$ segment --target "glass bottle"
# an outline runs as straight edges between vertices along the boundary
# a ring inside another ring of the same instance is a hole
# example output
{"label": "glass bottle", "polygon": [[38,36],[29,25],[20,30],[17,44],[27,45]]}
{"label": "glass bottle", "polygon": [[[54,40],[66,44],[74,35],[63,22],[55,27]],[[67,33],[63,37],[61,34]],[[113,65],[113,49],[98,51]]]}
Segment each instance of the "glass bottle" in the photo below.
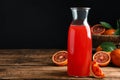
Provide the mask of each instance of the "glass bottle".
{"label": "glass bottle", "polygon": [[73,20],[70,25],[68,33],[68,59],[67,72],[69,76],[84,77],[89,76],[90,74],[90,64],[92,56],[92,41],[90,29],[89,25],[87,21],[88,15],[88,11],[89,13],[90,8],[86,7],[75,7],[71,8],[71,9],[73,17]]}

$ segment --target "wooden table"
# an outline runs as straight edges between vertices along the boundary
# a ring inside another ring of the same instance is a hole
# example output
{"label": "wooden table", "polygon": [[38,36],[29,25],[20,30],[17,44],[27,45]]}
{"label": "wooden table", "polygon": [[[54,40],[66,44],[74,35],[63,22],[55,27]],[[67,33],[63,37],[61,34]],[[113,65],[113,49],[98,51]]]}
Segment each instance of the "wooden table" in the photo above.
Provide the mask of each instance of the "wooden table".
{"label": "wooden table", "polygon": [[[67,69],[66,66],[57,66],[52,63],[51,57],[54,52],[59,51],[59,49],[16,49],[4,49],[0,50],[0,79],[31,79],[52,80],[100,80],[92,77],[82,78],[77,78],[68,76],[66,72]],[[107,77],[102,80],[120,80],[120,68],[116,67],[113,67],[109,66],[107,67],[102,67],[103,70],[106,76]]]}

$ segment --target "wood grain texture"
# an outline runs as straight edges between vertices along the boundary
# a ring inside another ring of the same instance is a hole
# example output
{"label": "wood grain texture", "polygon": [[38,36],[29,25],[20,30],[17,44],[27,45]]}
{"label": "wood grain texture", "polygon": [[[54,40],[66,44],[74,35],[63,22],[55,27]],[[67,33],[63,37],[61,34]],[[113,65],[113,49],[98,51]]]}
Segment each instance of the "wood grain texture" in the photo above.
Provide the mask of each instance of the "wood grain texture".
{"label": "wood grain texture", "polygon": [[[47,80],[100,80],[100,79],[93,78],[92,76],[84,78],[81,78],[71,77],[67,75],[67,67],[65,66],[57,66],[53,63],[52,62],[51,58],[53,54],[57,51],[59,51],[59,49],[20,49],[16,50],[12,49],[13,50],[0,50],[0,79],[30,79]],[[107,67],[102,67],[102,69],[104,72],[106,76],[107,77],[101,80],[118,80],[120,79],[120,68],[118,67],[109,66]]]}

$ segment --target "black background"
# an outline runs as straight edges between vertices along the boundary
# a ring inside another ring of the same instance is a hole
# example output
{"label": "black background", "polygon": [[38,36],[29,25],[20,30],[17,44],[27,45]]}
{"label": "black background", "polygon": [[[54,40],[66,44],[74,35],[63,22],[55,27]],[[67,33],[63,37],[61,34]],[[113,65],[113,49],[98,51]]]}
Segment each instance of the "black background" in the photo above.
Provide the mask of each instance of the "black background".
{"label": "black background", "polygon": [[0,0],[0,48],[6,48],[10,49],[21,48],[60,48],[65,49],[67,45],[67,32],[69,25],[72,20],[72,16],[71,14],[70,7],[76,7],[80,6],[87,7],[91,7],[91,9],[89,13],[88,21],[91,26],[97,23],[99,23],[99,21],[105,21],[109,23],[115,27],[116,25],[116,21],[120,16],[120,4],[118,0],[73,0]]}

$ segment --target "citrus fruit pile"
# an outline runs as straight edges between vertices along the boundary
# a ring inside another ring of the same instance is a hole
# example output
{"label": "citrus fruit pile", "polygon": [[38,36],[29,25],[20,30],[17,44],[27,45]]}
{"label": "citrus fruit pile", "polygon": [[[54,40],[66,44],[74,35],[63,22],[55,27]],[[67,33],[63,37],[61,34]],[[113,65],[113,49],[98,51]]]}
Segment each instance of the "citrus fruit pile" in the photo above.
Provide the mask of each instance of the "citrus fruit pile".
{"label": "citrus fruit pile", "polygon": [[98,24],[93,25],[91,28],[91,33],[94,35],[120,35],[120,20],[117,20],[117,28],[116,29],[112,27],[109,23],[105,22],[101,22]]}
{"label": "citrus fruit pile", "polygon": [[[104,78],[105,76],[105,75],[101,68],[99,67],[108,66],[109,63],[111,62],[116,66],[120,67],[120,49],[116,48],[117,47],[113,44],[115,43],[109,42],[104,42],[96,48],[96,52],[93,54],[92,58],[93,60],[91,61],[90,70],[91,76],[95,77],[96,78]],[[52,62],[58,66],[66,66],[68,62],[68,56],[67,58],[68,52],[64,50],[61,51],[58,51],[53,54],[52,57]]]}
{"label": "citrus fruit pile", "polygon": [[108,66],[108,65],[111,61],[113,65],[120,67],[120,49],[117,48],[114,44],[115,43],[109,42],[104,42],[96,48],[96,51],[93,55],[93,61],[96,61],[97,62],[99,66]]}

